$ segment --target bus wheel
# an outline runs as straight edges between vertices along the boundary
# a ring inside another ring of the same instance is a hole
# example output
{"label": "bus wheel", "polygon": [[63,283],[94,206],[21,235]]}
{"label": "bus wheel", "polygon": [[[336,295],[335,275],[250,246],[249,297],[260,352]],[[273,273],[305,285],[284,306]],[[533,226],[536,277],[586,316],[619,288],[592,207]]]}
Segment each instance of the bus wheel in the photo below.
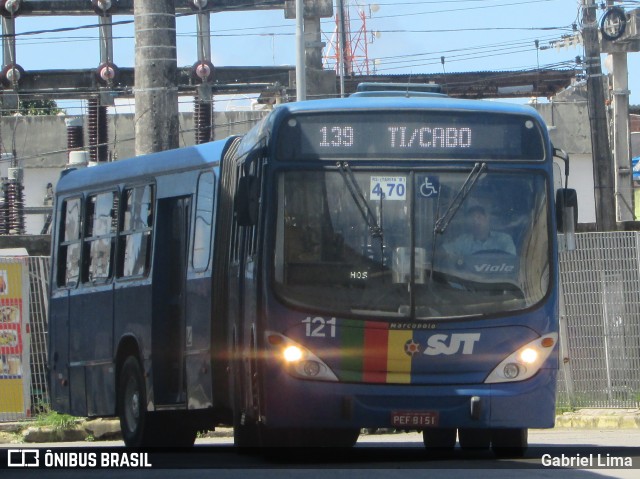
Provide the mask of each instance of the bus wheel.
{"label": "bus wheel", "polygon": [[141,367],[137,358],[130,356],[125,361],[121,369],[118,387],[118,407],[121,429],[124,442],[129,447],[140,447],[146,445],[145,437],[150,435],[145,431],[150,427],[148,414],[146,410],[146,399],[145,386]]}
{"label": "bus wheel", "polygon": [[450,450],[455,447],[456,439],[456,428],[435,428],[433,429],[427,429],[423,430],[423,441],[426,448],[430,450]]}
{"label": "bus wheel", "polygon": [[233,430],[234,446],[245,450],[257,448],[261,446],[261,439],[260,428],[261,426],[255,423],[245,424],[241,424],[241,421],[235,417],[236,413],[234,413],[234,421]]}
{"label": "bus wheel", "polygon": [[156,431],[156,434],[160,435],[158,439],[164,445],[178,447],[193,447],[197,434],[197,428],[192,424],[191,417],[188,412],[176,411],[172,411],[166,420],[162,420],[156,429],[162,429],[164,432]]}
{"label": "bus wheel", "polygon": [[491,441],[491,430],[487,429],[465,429],[458,429],[458,437],[461,448],[466,449],[484,450],[489,449]]}
{"label": "bus wheel", "polygon": [[513,429],[492,429],[491,434],[492,448],[495,454],[500,457],[523,457],[528,445],[528,429],[524,428],[515,428]]}
{"label": "bus wheel", "polygon": [[333,429],[328,431],[328,439],[325,445],[329,447],[346,448],[350,448],[355,446],[360,434],[360,429],[354,428],[356,429]]}

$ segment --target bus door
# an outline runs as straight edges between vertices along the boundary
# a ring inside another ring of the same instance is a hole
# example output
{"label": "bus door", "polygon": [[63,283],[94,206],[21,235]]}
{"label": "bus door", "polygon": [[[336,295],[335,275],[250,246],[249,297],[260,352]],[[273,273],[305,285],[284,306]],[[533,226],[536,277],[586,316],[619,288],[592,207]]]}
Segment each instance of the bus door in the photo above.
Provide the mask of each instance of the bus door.
{"label": "bus door", "polygon": [[185,345],[185,300],[190,198],[186,197],[158,199],[157,224],[155,242],[155,251],[153,269],[153,309],[151,341],[154,399],[156,405],[166,405],[186,403],[186,393],[184,367]]}
{"label": "bus door", "polygon": [[258,212],[261,168],[258,161],[253,161],[244,172],[244,176],[239,180],[238,195],[242,200],[235,203],[237,224],[244,226],[236,229],[237,258],[230,270],[236,291],[230,295],[229,311],[235,328],[237,354],[240,364],[236,364],[235,380],[240,380],[239,390],[235,394],[239,396],[241,410],[255,417],[259,414],[258,393],[255,379],[257,372],[257,353],[258,333],[257,329],[258,267],[256,256],[258,245]]}

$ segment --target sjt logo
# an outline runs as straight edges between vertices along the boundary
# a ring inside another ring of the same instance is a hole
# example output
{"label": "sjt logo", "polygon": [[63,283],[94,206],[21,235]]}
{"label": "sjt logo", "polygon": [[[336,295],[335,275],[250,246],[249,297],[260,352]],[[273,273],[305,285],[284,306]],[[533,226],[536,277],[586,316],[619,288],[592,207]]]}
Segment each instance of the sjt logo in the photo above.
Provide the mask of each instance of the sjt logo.
{"label": "sjt logo", "polygon": [[436,334],[429,337],[427,342],[427,346],[423,354],[433,356],[439,355],[452,355],[458,353],[461,349],[461,354],[469,355],[473,353],[474,345],[480,338],[480,333],[457,333],[452,335],[442,334]]}

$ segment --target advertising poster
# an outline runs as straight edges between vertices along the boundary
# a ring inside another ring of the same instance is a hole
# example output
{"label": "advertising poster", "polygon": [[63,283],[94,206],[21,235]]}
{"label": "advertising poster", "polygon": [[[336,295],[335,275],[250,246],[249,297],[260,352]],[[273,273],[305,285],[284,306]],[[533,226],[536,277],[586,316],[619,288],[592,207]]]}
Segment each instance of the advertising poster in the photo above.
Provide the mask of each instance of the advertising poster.
{"label": "advertising poster", "polygon": [[28,273],[26,258],[0,258],[0,419],[6,420],[19,419],[28,416],[30,411],[29,388],[29,350],[28,327]]}

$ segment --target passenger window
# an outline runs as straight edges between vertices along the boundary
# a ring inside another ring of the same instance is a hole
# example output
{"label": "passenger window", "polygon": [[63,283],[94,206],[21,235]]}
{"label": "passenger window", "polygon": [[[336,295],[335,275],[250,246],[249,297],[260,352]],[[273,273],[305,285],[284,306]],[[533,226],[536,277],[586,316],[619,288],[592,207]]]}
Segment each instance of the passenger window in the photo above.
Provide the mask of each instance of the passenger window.
{"label": "passenger window", "polygon": [[214,184],[214,176],[213,172],[207,172],[200,175],[198,183],[198,187],[196,203],[196,212],[193,247],[192,264],[193,268],[197,270],[202,270],[206,269],[209,263],[213,226],[213,215],[214,195],[215,191]]}
{"label": "passenger window", "polygon": [[124,189],[123,193],[122,218],[122,225],[119,235],[119,258],[117,272],[117,277],[137,277],[145,275],[148,271],[151,254],[151,236],[153,224],[154,192],[152,185],[146,185]]}
{"label": "passenger window", "polygon": [[117,215],[118,197],[115,191],[108,192],[89,196],[86,201],[86,215],[84,241],[85,254],[84,279],[89,282],[105,282],[111,277],[115,234],[117,227]]}
{"label": "passenger window", "polygon": [[81,240],[80,236],[81,226],[81,198],[72,198],[64,201],[62,205],[60,239],[57,269],[57,285],[61,287],[72,287],[76,285],[79,279],[81,248]]}

